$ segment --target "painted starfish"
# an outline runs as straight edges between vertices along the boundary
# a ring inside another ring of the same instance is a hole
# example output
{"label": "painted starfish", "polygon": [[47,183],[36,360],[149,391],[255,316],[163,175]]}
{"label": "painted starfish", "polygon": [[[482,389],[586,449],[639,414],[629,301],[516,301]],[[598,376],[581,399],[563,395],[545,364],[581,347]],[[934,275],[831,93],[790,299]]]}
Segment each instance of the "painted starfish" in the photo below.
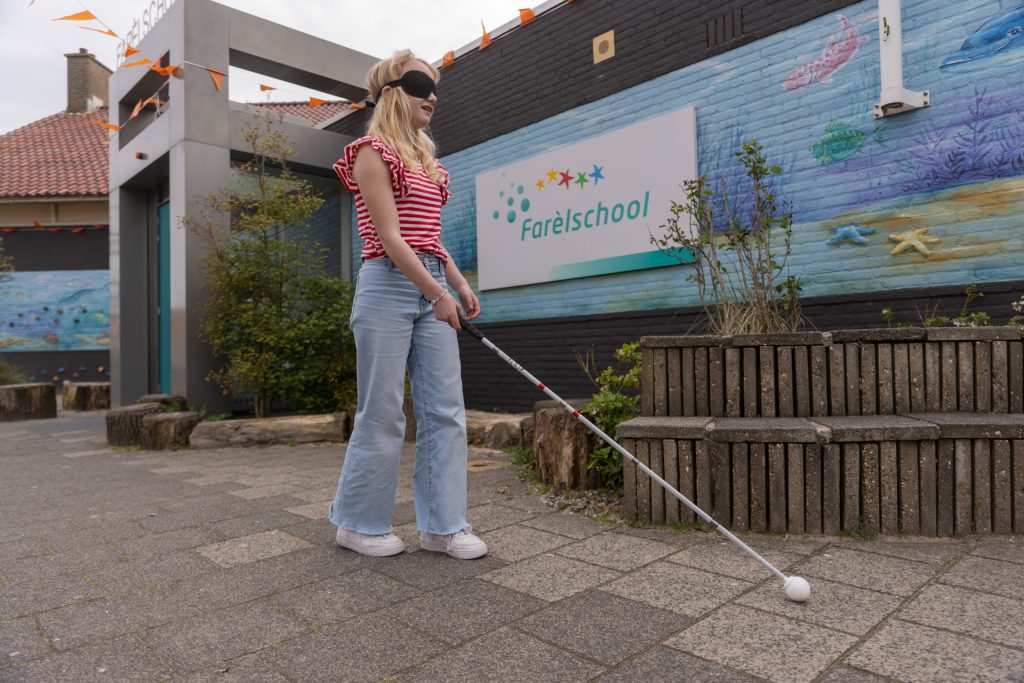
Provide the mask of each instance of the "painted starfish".
{"label": "painted starfish", "polygon": [[536,184],[538,190],[543,190],[545,186],[545,182],[543,179],[539,179]]}
{"label": "painted starfish", "polygon": [[854,243],[862,245],[870,243],[865,236],[870,235],[875,233],[875,229],[854,224],[839,226],[834,226],[831,229],[834,234],[826,243],[830,245],[837,245],[841,243],[845,240],[849,240]]}
{"label": "painted starfish", "polygon": [[931,228],[923,227],[900,233],[890,234],[889,239],[900,243],[892,250],[891,255],[896,255],[913,248],[923,255],[927,257],[930,253],[925,244],[938,242],[942,239],[938,237],[929,237],[925,236]]}

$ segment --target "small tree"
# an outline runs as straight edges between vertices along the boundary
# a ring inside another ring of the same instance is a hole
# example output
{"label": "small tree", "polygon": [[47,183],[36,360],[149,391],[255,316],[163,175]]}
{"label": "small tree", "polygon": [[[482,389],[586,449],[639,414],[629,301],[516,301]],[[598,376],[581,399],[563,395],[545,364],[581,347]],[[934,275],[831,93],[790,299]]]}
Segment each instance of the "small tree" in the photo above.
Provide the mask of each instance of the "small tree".
{"label": "small tree", "polygon": [[4,251],[3,239],[0,237],[0,285],[1,285],[10,279],[10,273],[14,271],[13,261]]}
{"label": "small tree", "polygon": [[350,310],[352,293],[350,284],[324,272],[325,250],[296,234],[324,204],[309,184],[291,174],[286,162],[291,154],[285,135],[267,118],[258,123],[246,125],[242,133],[253,157],[239,168],[232,186],[202,198],[202,219],[183,218],[183,224],[197,234],[207,247],[199,263],[206,291],[200,335],[225,364],[207,375],[227,393],[237,389],[253,395],[256,416],[267,417],[276,398],[307,410],[334,411],[353,402],[355,383],[354,341],[346,325]]}
{"label": "small tree", "polygon": [[[749,182],[751,195],[743,203],[744,209],[735,209],[722,181],[717,198],[706,175],[684,183],[686,201],[683,205],[672,201],[671,214],[662,237],[652,236],[651,240],[662,252],[684,263],[691,263],[690,254],[695,260],[695,271],[686,279],[696,283],[700,299],[711,333],[725,335],[746,333],[795,331],[802,323],[798,296],[803,282],[793,275],[784,275],[792,245],[792,210],[777,199],[772,187],[772,177],[781,173],[781,167],[768,165],[761,145],[752,140],[735,153],[742,164]],[[715,226],[722,223],[726,229],[717,232]],[[725,216],[718,215],[715,207],[720,207]]]}

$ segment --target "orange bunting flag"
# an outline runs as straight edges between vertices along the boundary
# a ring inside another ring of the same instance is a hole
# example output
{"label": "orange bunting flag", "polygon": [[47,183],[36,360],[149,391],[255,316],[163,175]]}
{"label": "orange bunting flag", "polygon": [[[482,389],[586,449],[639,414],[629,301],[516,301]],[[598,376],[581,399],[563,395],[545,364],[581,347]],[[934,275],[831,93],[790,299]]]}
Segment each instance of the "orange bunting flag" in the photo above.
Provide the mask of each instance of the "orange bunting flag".
{"label": "orange bunting flag", "polygon": [[39,230],[43,229],[43,225],[38,221],[37,220],[33,220],[33,224],[35,228],[35,229]]}
{"label": "orange bunting flag", "polygon": [[154,71],[162,76],[167,77],[173,75],[175,71],[180,67],[171,65],[164,67],[160,67],[159,62],[155,65],[150,67],[150,70]]}
{"label": "orange bunting flag", "polygon": [[326,100],[314,97],[309,97],[309,107],[312,108],[325,104]]}
{"label": "orange bunting flag", "polygon": [[63,232],[64,228],[62,227],[53,227],[48,229],[48,231],[55,233]]}
{"label": "orange bunting flag", "polygon": [[78,21],[83,21],[96,20],[96,18],[89,10],[65,16],[53,19],[53,21],[61,20]]}
{"label": "orange bunting flag", "polygon": [[107,145],[111,144],[110,143],[110,139],[106,139],[102,141],[102,144]]}
{"label": "orange bunting flag", "polygon": [[95,121],[96,124],[106,128],[110,130],[117,131],[121,130],[121,126],[102,121]]}
{"label": "orange bunting flag", "polygon": [[276,90],[276,87],[268,85],[262,84],[260,84],[259,87],[261,92],[271,91],[272,90]]}
{"label": "orange bunting flag", "polygon": [[226,74],[223,72],[207,67],[207,70],[211,77],[218,92],[221,90],[223,80]]}
{"label": "orange bunting flag", "polygon": [[142,59],[129,63],[125,63],[121,65],[124,68],[129,68],[148,64],[152,61],[147,58]]}
{"label": "orange bunting flag", "polygon": [[162,100],[156,97],[151,97],[145,100],[145,104],[153,104],[159,106],[163,106],[167,104],[167,100]]}
{"label": "orange bunting flag", "polygon": [[140,50],[129,45],[128,45],[125,50],[124,56],[127,58],[132,56],[140,52]]}
{"label": "orange bunting flag", "polygon": [[8,228],[2,228],[3,232],[8,233],[12,233],[16,231],[18,229],[14,228],[6,227]]}
{"label": "orange bunting flag", "polygon": [[483,32],[482,38],[479,47],[480,50],[487,48],[492,42],[491,38],[488,33],[483,22],[481,20],[481,25]]}
{"label": "orange bunting flag", "polygon": [[455,59],[455,54],[454,49],[445,53],[442,60],[442,68],[449,67],[454,63]]}
{"label": "orange bunting flag", "polygon": [[144,104],[144,101],[140,99],[135,106],[128,120],[131,120],[137,117],[141,110]]}
{"label": "orange bunting flag", "polygon": [[76,227],[71,229],[71,233],[78,234],[83,232],[87,229],[84,227]]}
{"label": "orange bunting flag", "polygon": [[101,29],[90,27],[82,26],[78,28],[86,30],[94,31],[99,33],[113,37],[119,37],[116,33],[109,29]]}
{"label": "orange bunting flag", "polygon": [[520,17],[520,26],[524,26],[535,19],[535,12],[531,9],[519,9]]}
{"label": "orange bunting flag", "polygon": [[356,110],[363,110],[367,107],[363,104],[357,103],[352,103],[349,105],[351,109]]}

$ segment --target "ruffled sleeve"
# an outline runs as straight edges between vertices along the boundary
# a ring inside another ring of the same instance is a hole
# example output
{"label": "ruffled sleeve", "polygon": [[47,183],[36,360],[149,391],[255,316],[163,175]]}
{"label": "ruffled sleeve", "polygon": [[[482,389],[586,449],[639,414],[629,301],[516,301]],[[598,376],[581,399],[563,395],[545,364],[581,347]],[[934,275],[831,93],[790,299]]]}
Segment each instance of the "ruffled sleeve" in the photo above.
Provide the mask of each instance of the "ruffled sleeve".
{"label": "ruffled sleeve", "polygon": [[381,138],[374,136],[364,136],[357,139],[345,147],[343,156],[332,166],[347,190],[354,193],[358,191],[358,185],[353,174],[354,165],[359,149],[368,144],[378,151],[383,159],[390,166],[392,181],[392,187],[396,197],[406,197],[410,191],[410,184],[406,176],[406,167],[400,156]]}
{"label": "ruffled sleeve", "polygon": [[441,195],[441,203],[443,207],[449,201],[451,194],[449,187],[450,183],[450,175],[447,169],[438,161],[436,165],[439,172],[440,183],[439,187]]}

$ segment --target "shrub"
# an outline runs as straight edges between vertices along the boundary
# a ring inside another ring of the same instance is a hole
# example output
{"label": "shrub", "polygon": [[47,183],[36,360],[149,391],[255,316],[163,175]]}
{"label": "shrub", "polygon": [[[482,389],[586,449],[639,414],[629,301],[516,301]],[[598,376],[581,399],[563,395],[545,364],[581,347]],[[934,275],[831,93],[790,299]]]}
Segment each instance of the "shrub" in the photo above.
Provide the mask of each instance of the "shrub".
{"label": "shrub", "polygon": [[[619,366],[606,368],[594,377],[594,367],[592,355],[580,360],[583,369],[598,389],[583,412],[598,428],[614,438],[616,428],[620,423],[637,416],[639,412],[639,391],[642,366],[639,342],[629,342],[616,349],[614,356]],[[616,489],[622,487],[622,456],[610,445],[601,441],[593,448],[587,465],[588,469],[595,470],[603,486]]]}

